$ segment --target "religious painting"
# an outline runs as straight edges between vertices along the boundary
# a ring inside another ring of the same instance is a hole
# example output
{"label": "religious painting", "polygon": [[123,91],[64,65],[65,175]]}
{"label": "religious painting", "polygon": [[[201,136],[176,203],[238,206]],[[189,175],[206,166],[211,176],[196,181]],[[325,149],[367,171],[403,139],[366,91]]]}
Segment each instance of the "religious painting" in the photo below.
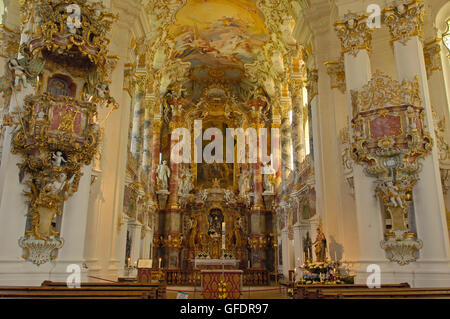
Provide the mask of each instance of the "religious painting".
{"label": "religious painting", "polygon": [[261,48],[269,38],[264,22],[264,17],[252,0],[245,0],[229,1],[225,0],[187,0],[186,4],[177,14],[175,24],[169,28],[169,36],[175,40],[175,57],[191,62],[193,66],[206,65],[217,67],[230,66],[238,66],[243,67],[243,63],[252,63],[256,55],[261,54]]}
{"label": "religious painting", "polygon": [[[202,162],[197,164],[197,186],[204,188],[212,188],[218,186],[214,184],[215,179],[219,181],[219,187],[224,188],[232,187],[234,183],[234,163],[219,163],[214,162],[210,164]],[[211,121],[203,124],[203,130],[214,127],[218,128],[222,131],[223,141],[222,149],[223,155],[223,161],[225,162],[226,138],[226,132],[227,124],[219,121]],[[204,148],[212,141],[203,141],[202,150],[206,149]]]}
{"label": "religious painting", "polygon": [[74,107],[70,105],[57,105],[52,108],[50,113],[51,117],[50,122],[50,131],[60,131],[68,133],[72,133],[80,136],[82,134],[82,130],[84,117],[81,111]]}

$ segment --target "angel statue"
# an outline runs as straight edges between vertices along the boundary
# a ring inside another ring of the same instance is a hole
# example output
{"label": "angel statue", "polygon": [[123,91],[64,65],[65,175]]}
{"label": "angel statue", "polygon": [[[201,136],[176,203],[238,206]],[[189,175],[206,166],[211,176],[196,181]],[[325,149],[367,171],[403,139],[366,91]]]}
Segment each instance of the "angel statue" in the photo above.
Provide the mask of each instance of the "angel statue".
{"label": "angel statue", "polygon": [[171,173],[166,160],[165,160],[161,163],[163,164],[159,164],[157,169],[158,179],[160,180],[161,184],[161,189],[164,190],[168,190],[168,183],[170,176]]}
{"label": "angel statue", "polygon": [[273,175],[275,172],[275,171],[272,167],[272,166],[267,163],[265,163],[263,168],[264,170],[264,177],[263,181],[264,187],[264,191],[269,193],[273,193],[274,191],[273,179]]}
{"label": "angel statue", "polygon": [[182,181],[181,186],[179,190],[179,193],[185,195],[190,193],[194,188],[194,186],[192,182],[192,178],[194,177],[190,169],[189,168],[185,168],[182,173],[182,178],[184,178]]}
{"label": "angel statue", "polygon": [[17,90],[19,87],[21,82],[23,87],[27,87],[27,83],[26,72],[24,68],[19,63],[18,59],[16,58],[11,58],[8,62],[8,67],[10,71],[14,74],[14,86]]}
{"label": "angel statue", "polygon": [[392,181],[387,181],[383,184],[385,184],[385,189],[384,193],[389,196],[389,200],[393,207],[404,207],[403,199],[400,196],[398,187],[394,185]]}

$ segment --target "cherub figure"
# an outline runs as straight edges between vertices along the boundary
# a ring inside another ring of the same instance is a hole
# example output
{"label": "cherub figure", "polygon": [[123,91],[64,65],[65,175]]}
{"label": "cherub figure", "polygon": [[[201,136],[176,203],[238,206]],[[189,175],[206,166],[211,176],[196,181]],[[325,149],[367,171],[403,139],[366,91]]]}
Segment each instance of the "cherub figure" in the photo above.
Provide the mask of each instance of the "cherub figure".
{"label": "cherub figure", "polygon": [[61,151],[57,151],[53,153],[52,158],[53,159],[52,164],[55,166],[59,167],[63,164],[67,162],[64,158],[62,153]]}

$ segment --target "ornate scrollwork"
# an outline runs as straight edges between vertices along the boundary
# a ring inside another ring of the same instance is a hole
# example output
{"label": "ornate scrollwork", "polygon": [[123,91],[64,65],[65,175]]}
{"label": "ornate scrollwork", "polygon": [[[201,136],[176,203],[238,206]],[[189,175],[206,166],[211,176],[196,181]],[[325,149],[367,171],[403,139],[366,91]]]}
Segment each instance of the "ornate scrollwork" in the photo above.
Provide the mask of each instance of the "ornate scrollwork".
{"label": "ornate scrollwork", "polygon": [[56,214],[62,214],[61,207],[64,201],[77,191],[79,181],[82,175],[80,171],[81,167],[90,163],[96,151],[99,137],[99,127],[92,120],[97,111],[92,103],[81,102],[67,97],[52,97],[45,94],[41,95],[29,96],[25,99],[23,114],[19,117],[20,123],[16,128],[12,142],[12,153],[20,154],[24,160],[19,164],[21,181],[30,188],[24,192],[30,207],[29,214],[32,219],[32,226],[26,235],[32,235],[35,239],[48,241],[51,237],[60,235],[52,230],[51,223]]}
{"label": "ornate scrollwork", "polygon": [[[72,58],[82,56],[87,56],[91,62],[97,65],[102,65],[106,62],[107,48],[109,41],[106,36],[111,28],[113,22],[116,17],[112,14],[105,11],[104,5],[100,2],[89,2],[86,0],[25,0],[22,5],[23,19],[24,28],[23,33],[27,36],[21,49],[22,53],[27,56],[33,56],[44,50],[58,54],[62,54]],[[71,16],[73,11],[79,11],[75,21]]]}
{"label": "ornate scrollwork", "polygon": [[340,90],[344,95],[346,91],[346,82],[344,65],[343,61],[338,61],[340,62],[329,62],[325,63],[325,64],[327,68],[327,72],[330,77],[331,83],[331,88],[333,89],[335,88]]}
{"label": "ornate scrollwork", "polygon": [[371,47],[372,35],[373,29],[369,28],[367,22],[367,15],[360,16],[350,13],[345,15],[343,21],[337,21],[335,24],[335,29],[340,40],[341,40],[342,50],[342,54],[349,53],[354,56],[356,56],[360,50],[366,50],[370,51]]}
{"label": "ornate scrollwork", "polygon": [[409,3],[401,3],[395,7],[386,9],[384,11],[385,20],[389,28],[393,42],[398,41],[405,45],[410,37],[417,36],[423,39],[423,28],[425,11],[422,0],[414,0]]}
{"label": "ornate scrollwork", "polygon": [[388,254],[387,258],[402,265],[406,264],[417,259],[417,253],[422,245],[416,234],[410,230],[409,219],[410,207],[412,200],[413,187],[417,182],[418,176],[421,166],[418,160],[431,152],[433,142],[429,134],[425,131],[424,116],[424,109],[421,105],[419,90],[418,79],[410,82],[405,81],[401,84],[382,74],[377,72],[369,83],[360,90],[351,92],[352,96],[354,115],[352,122],[353,132],[352,156],[356,163],[365,165],[365,171],[368,175],[376,178],[376,194],[381,201],[384,212],[386,228],[385,233],[385,239],[381,244]]}

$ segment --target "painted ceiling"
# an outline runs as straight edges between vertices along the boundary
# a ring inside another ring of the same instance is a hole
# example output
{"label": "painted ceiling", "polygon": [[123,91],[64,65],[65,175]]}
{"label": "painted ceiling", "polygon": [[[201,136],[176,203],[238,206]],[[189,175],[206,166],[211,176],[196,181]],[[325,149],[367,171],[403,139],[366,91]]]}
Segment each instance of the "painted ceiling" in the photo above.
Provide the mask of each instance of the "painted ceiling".
{"label": "painted ceiling", "polygon": [[258,54],[262,54],[262,47],[270,38],[264,23],[264,17],[252,0],[187,0],[186,5],[177,12],[175,24],[169,28],[169,35],[175,42],[175,50],[174,57],[191,62],[193,67],[209,66],[215,68],[243,68],[243,64],[253,62]]}

